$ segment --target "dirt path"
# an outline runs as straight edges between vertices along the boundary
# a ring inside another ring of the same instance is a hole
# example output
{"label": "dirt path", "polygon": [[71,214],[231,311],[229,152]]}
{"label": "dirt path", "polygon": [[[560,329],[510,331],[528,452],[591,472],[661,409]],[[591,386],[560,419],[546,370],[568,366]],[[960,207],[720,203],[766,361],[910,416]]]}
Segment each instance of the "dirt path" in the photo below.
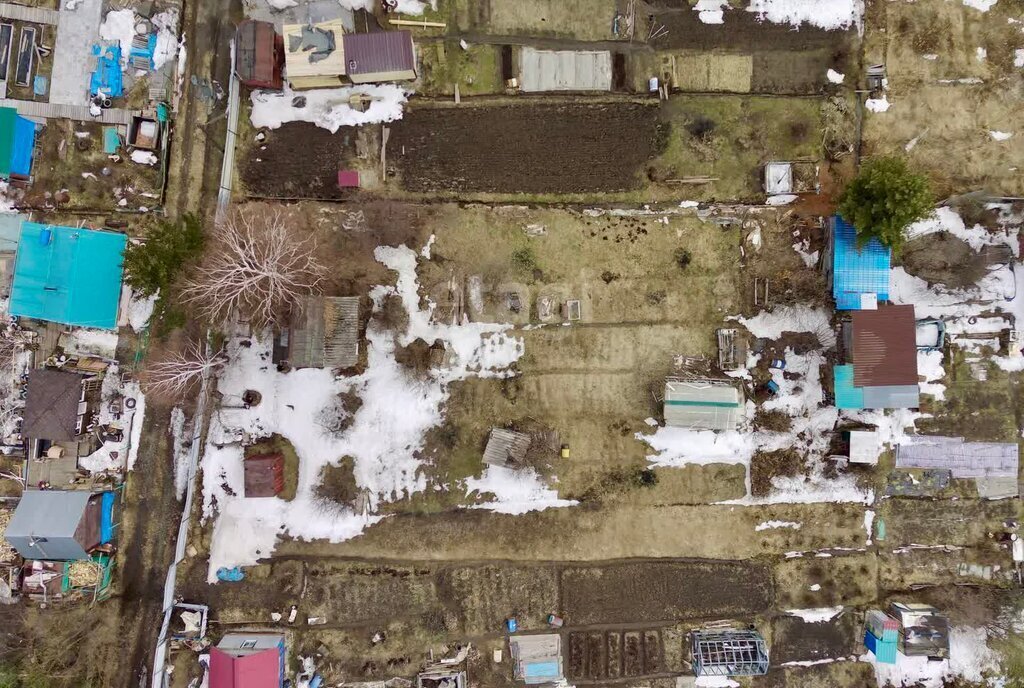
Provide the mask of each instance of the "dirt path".
{"label": "dirt path", "polygon": [[149,409],[146,414],[137,462],[127,484],[125,494],[123,530],[121,534],[120,579],[119,586],[124,626],[134,630],[124,635],[131,640],[123,655],[126,661],[124,686],[136,686],[148,667],[156,637],[155,631],[161,624],[162,586],[173,552],[172,537],[180,516],[180,507],[175,497],[171,469],[173,462],[169,434],[169,412]]}
{"label": "dirt path", "polygon": [[[431,561],[444,560],[515,559],[525,561],[587,561],[639,557],[671,557],[683,555],[711,559],[745,559],[762,555],[836,547],[864,547],[863,505],[849,504],[786,505],[766,507],[698,506],[634,506],[556,509],[516,516],[509,516],[479,511],[466,511],[427,516],[394,516],[355,539],[340,544],[282,541],[277,547],[276,555],[298,554]],[[771,520],[801,523],[800,529],[782,528],[754,530],[759,523]]]}

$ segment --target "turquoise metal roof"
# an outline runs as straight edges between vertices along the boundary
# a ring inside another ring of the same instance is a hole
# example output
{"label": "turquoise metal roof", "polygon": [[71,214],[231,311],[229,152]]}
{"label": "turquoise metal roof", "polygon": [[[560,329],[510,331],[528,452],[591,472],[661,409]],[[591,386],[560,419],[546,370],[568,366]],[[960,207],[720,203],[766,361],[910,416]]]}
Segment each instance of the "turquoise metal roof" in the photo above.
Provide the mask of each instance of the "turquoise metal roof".
{"label": "turquoise metal roof", "polygon": [[115,330],[122,283],[123,252],[127,241],[125,234],[24,222],[16,257],[9,314],[71,325]]}
{"label": "turquoise metal roof", "polygon": [[863,246],[858,248],[855,228],[837,215],[833,217],[833,249],[832,266],[833,294],[838,310],[861,310],[861,294],[876,294],[879,301],[888,301],[889,293],[891,259],[891,251],[876,239],[872,239]]}
{"label": "turquoise metal roof", "polygon": [[835,406],[840,409],[864,409],[864,389],[853,386],[854,369],[852,364],[833,366]]}

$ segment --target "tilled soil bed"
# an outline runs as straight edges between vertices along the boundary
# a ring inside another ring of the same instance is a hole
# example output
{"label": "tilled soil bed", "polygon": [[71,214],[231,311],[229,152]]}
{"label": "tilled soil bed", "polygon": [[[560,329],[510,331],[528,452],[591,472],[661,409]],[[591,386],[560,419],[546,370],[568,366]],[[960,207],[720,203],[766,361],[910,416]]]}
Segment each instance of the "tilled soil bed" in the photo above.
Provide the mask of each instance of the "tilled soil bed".
{"label": "tilled soil bed", "polygon": [[643,185],[646,163],[661,152],[665,145],[664,126],[658,122],[658,108],[655,103],[618,102],[614,103],[571,103],[549,104],[527,103],[510,105],[413,108],[393,125],[388,145],[388,161],[397,169],[403,189],[415,192],[538,193],[579,193],[635,190]]}
{"label": "tilled soil bed", "polygon": [[266,133],[265,141],[253,143],[246,156],[239,164],[241,177],[248,193],[255,197],[291,199],[300,198],[331,200],[342,199],[352,195],[353,191],[338,189],[338,171],[346,167],[346,161],[354,161],[356,156],[355,135],[351,127],[345,128],[334,134],[311,123],[293,122]]}
{"label": "tilled soil bed", "polygon": [[668,621],[706,617],[726,617],[758,614],[771,606],[773,595],[770,573],[760,565],[743,562],[677,562],[667,563],[646,562],[562,569],[562,599],[566,622],[572,625],[656,621]]}

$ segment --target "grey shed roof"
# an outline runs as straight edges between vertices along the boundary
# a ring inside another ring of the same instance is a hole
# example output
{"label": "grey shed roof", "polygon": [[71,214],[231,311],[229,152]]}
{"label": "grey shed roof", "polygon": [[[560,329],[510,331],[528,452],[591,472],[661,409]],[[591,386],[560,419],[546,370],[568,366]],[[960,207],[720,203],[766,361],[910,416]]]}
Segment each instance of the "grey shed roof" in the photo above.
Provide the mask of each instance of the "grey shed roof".
{"label": "grey shed roof", "polygon": [[82,376],[71,372],[47,368],[31,370],[28,380],[28,393],[23,418],[23,435],[32,439],[45,439],[55,441],[72,440],[76,435],[76,423],[78,415],[78,407],[82,392]]}
{"label": "grey shed roof", "polygon": [[665,385],[664,405],[663,409],[666,425],[670,426],[697,429],[722,430],[735,430],[739,424],[743,408],[743,399],[740,390],[731,382],[715,380],[689,380],[667,379]]}
{"label": "grey shed roof", "polygon": [[525,434],[498,428],[492,428],[483,456],[483,463],[503,467],[515,466],[522,464],[531,442],[530,436]]}
{"label": "grey shed roof", "polygon": [[911,444],[902,444],[897,447],[896,464],[897,468],[933,468],[950,469],[954,478],[980,478],[1011,477],[1016,479],[1018,474],[1018,447],[1016,443],[967,442],[961,437],[917,436]]}
{"label": "grey shed roof", "polygon": [[292,318],[289,336],[289,361],[294,367],[337,368],[346,368],[356,365],[359,357],[359,297],[335,297],[309,296],[301,301]]}
{"label": "grey shed roof", "polygon": [[29,490],[23,494],[5,532],[6,539],[25,559],[56,560],[79,559],[87,558],[87,553],[75,536],[92,495],[89,491]]}

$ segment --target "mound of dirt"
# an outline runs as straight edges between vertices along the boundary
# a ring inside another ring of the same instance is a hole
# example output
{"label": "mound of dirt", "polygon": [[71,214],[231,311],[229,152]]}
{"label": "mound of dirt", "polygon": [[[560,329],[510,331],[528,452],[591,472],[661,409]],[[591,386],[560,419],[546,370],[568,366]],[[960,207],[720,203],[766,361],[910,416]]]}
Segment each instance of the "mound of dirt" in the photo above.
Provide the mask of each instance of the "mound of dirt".
{"label": "mound of dirt", "polygon": [[943,232],[914,239],[904,246],[901,256],[903,267],[910,274],[925,280],[931,285],[937,284],[956,289],[969,287],[982,278],[988,270],[989,258],[984,252],[975,252],[966,242],[951,234]]}

